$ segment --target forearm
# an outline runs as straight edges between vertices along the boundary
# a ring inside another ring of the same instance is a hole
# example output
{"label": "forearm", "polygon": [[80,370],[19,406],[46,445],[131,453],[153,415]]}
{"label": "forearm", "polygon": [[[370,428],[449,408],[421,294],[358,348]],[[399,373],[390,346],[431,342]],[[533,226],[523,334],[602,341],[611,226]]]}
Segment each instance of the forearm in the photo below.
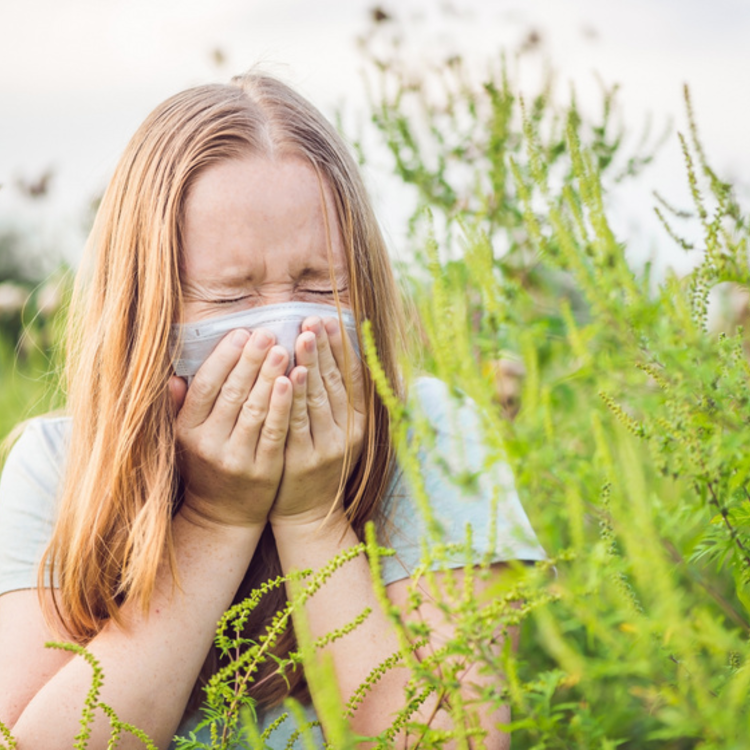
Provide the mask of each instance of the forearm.
{"label": "forearm", "polygon": [[[146,614],[132,603],[123,606],[124,628],[109,624],[86,646],[103,667],[104,677],[101,700],[112,707],[121,719],[147,732],[161,749],[167,747],[182,716],[191,691],[210,647],[218,620],[231,603],[255,549],[262,529],[256,527],[198,526],[179,513],[172,522],[180,590],[176,587],[167,565],[163,564],[158,575],[156,589]],[[54,749],[69,750],[80,727],[81,710],[91,685],[92,670],[81,658],[73,658],[35,695],[12,728],[20,750]],[[98,710],[89,747],[94,750],[106,747],[110,729],[108,720]],[[142,747],[140,742],[125,735],[118,748]]]}
{"label": "forearm", "polygon": [[[341,566],[307,602],[306,613],[313,638],[318,638],[352,621],[368,606],[372,611],[368,618],[350,633],[328,645],[325,649],[332,655],[341,695],[346,702],[375,667],[399,650],[399,642],[392,624],[383,611],[375,595],[368,561],[363,554]],[[318,570],[340,552],[357,544],[358,539],[349,525],[338,521],[321,527],[289,526],[274,530],[283,570],[311,568]],[[404,687],[412,674],[407,667],[392,667],[374,683],[353,715],[352,729],[363,736],[375,736],[391,726],[395,716],[405,705]],[[478,665],[461,660],[456,676],[465,687],[462,691],[466,699],[478,709],[477,719],[486,732],[487,747],[504,750],[509,747],[509,736],[498,729],[498,725],[508,723],[510,719],[509,708],[476,705],[478,697],[475,686],[485,684],[493,678],[478,673]],[[443,622],[441,609],[428,600],[411,616],[428,623],[434,630],[429,643],[416,651],[415,656],[421,659],[441,645],[452,624]],[[437,729],[454,729],[453,721],[439,694],[432,694],[410,719]],[[408,580],[389,587],[389,597],[402,608],[406,606]],[[408,740],[402,732],[391,739],[394,747]],[[456,745],[448,741],[444,746],[448,750]],[[496,647],[501,649],[501,639]]]}
{"label": "forearm", "polygon": [[[341,695],[346,702],[375,667],[399,649],[399,643],[391,624],[378,602],[374,592],[367,557],[363,554],[342,565],[306,603],[306,613],[313,638],[318,638],[353,621],[366,607],[372,611],[366,620],[350,633],[328,645],[325,650],[332,655]],[[308,568],[318,570],[339,553],[356,545],[359,541],[348,523],[340,518],[328,520],[324,525],[273,527],[283,572]],[[396,711],[403,706],[403,687],[409,676],[408,669],[398,668],[388,671],[373,687],[354,715],[353,728],[362,735],[376,735],[389,726]]]}

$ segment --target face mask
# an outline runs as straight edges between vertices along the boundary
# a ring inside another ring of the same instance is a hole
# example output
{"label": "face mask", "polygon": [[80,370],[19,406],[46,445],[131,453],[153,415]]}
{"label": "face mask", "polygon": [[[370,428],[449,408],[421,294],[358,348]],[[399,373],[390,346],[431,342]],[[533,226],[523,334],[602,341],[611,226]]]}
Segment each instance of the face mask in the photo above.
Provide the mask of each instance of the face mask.
{"label": "face mask", "polygon": [[[290,302],[262,306],[227,315],[189,323],[171,325],[170,348],[174,370],[177,375],[186,379],[189,385],[199,368],[226,334],[235,329],[253,330],[262,327],[276,335],[276,344],[285,348],[290,356],[289,371],[294,365],[294,346],[303,321],[310,316],[327,317],[337,317],[338,313],[335,307],[314,303]],[[351,311],[342,308],[341,317],[355,351],[359,356],[355,319]]]}

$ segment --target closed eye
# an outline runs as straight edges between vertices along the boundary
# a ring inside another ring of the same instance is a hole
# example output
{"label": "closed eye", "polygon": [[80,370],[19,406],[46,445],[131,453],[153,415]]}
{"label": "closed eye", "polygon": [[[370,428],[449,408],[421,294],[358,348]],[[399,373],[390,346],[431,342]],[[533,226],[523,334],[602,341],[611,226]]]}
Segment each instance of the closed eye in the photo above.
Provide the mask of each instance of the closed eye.
{"label": "closed eye", "polygon": [[233,298],[224,298],[220,299],[212,300],[212,303],[222,305],[230,304],[242,301],[248,299],[250,295],[244,295],[239,297]]}

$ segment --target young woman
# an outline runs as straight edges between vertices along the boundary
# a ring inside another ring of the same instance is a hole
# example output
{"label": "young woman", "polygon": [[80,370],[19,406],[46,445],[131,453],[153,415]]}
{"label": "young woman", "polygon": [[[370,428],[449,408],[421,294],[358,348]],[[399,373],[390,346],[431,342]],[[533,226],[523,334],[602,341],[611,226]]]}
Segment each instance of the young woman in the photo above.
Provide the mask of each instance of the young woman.
{"label": "young woman", "polygon": [[[58,636],[85,645],[104,668],[102,700],[164,747],[197,723],[202,683],[219,665],[211,642],[223,611],[270,577],[296,569],[317,568],[362,539],[366,522],[372,519],[398,553],[383,568],[388,597],[403,605],[419,553],[420,517],[394,459],[387,412],[361,359],[361,322],[368,319],[385,375],[401,393],[398,365],[404,323],[388,256],[354,162],[334,129],[307,101],[273,78],[252,74],[223,85],[196,87],[167,100],[152,113],[133,137],[104,196],[78,278],[69,331],[66,416],[32,420],[10,452],[0,484],[0,718],[16,737],[18,750],[70,750],[92,674],[84,660],[43,645]],[[544,558],[503,466],[496,467],[496,480],[504,484],[497,538],[488,539],[486,520],[493,490],[483,479],[466,500],[441,472],[455,465],[457,438],[475,469],[484,464],[471,405],[452,412],[444,385],[423,378],[410,395],[438,429],[434,454],[422,456],[425,483],[436,516],[455,539],[463,540],[466,522],[475,522],[477,555],[492,554],[494,577],[502,575],[501,560]],[[315,637],[344,626],[369,606],[373,612],[358,628],[327,646],[345,700],[374,667],[398,649],[398,642],[375,598],[367,559],[362,555],[340,568],[307,604],[307,617]],[[402,704],[408,669],[389,670],[360,704],[352,722],[356,732],[370,737],[384,730]],[[315,716],[300,669],[281,676],[270,658],[251,688],[263,727],[275,718],[286,695],[298,696]],[[265,598],[245,631],[257,639],[284,600],[284,592]],[[497,726],[509,718],[503,709],[479,717],[489,732],[488,746],[505,747],[508,739]],[[442,635],[451,628],[437,606],[425,603],[415,612]],[[88,747],[105,748],[109,735],[109,720],[97,713]],[[417,717],[448,727],[448,715],[428,700]],[[486,678],[468,666],[462,677],[468,695]],[[296,644],[291,628],[276,646],[279,656]],[[286,722],[270,741],[283,748],[291,731]],[[141,747],[139,740],[125,736],[120,747]]]}

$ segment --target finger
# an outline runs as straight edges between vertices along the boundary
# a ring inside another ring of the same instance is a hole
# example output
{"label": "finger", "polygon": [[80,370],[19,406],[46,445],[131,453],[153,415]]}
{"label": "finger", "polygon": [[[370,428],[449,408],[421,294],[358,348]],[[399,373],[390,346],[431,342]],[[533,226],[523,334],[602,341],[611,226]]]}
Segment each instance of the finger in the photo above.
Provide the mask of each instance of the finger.
{"label": "finger", "polygon": [[180,421],[185,428],[190,429],[203,423],[210,414],[222,385],[242,354],[243,348],[251,336],[246,330],[238,329],[225,336],[199,369],[195,376],[186,396],[180,412]]}
{"label": "finger", "polygon": [[206,421],[219,436],[228,437],[234,428],[240,413],[256,381],[274,342],[274,335],[264,329],[256,329],[242,350],[241,357],[222,385],[211,413]]}
{"label": "finger", "polygon": [[307,369],[307,406],[310,423],[310,430],[314,443],[317,435],[319,437],[328,432],[334,423],[330,402],[319,369],[318,362],[316,336],[312,331],[304,331],[297,339],[295,350],[297,363]]}
{"label": "finger", "polygon": [[293,442],[298,445],[312,444],[307,403],[307,382],[308,372],[304,366],[298,366],[291,372],[289,377],[292,384],[293,394],[289,425],[288,442]]}
{"label": "finger", "polygon": [[[353,406],[358,412],[363,413],[365,408],[363,370],[363,366],[360,358],[354,349],[347,333],[341,326],[337,318],[326,318],[323,322],[328,336],[329,346],[339,371],[342,375],[344,386],[351,398]],[[349,377],[346,376],[348,366]]]}
{"label": "finger", "polygon": [[285,445],[289,427],[293,393],[292,385],[288,378],[282,375],[277,377],[272,387],[267,417],[262,427],[255,454],[255,460],[263,465],[278,468],[283,464]]}
{"label": "finger", "polygon": [[340,369],[332,353],[328,338],[327,330],[320,318],[314,317],[304,321],[302,328],[314,332],[316,337],[318,364],[321,378],[327,393],[334,420],[339,427],[345,427],[348,409],[347,396]]}
{"label": "finger", "polygon": [[187,391],[187,382],[181,377],[175,376],[171,376],[168,382],[168,389],[170,401],[172,408],[172,414],[177,416],[184,402]]}
{"label": "finger", "polygon": [[244,446],[255,453],[262,428],[268,414],[272,391],[277,378],[284,375],[288,364],[289,355],[282,346],[274,346],[269,351],[264,361],[257,378],[248,395],[241,407],[232,431],[230,442]]}

